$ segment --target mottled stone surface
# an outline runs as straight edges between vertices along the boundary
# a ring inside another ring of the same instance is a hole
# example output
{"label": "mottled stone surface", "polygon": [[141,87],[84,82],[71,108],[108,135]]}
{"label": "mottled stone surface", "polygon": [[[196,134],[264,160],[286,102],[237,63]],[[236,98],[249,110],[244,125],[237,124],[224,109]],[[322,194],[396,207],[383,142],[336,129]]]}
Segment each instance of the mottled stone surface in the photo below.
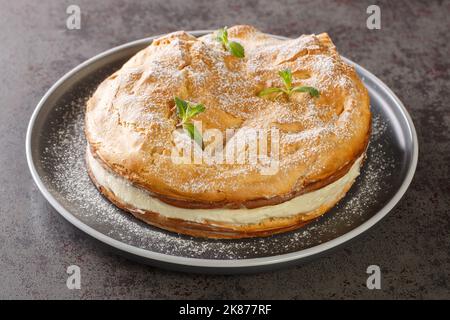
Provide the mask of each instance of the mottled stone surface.
{"label": "mottled stone surface", "polygon": [[[92,1],[84,0],[62,1],[15,1],[1,1],[0,18],[0,148],[0,215],[0,298],[321,298],[450,298],[450,201],[449,172],[450,154],[449,59],[450,1],[397,1],[381,2],[382,30],[367,30],[366,25],[366,9],[370,2],[338,0],[332,1],[173,1]],[[63,74],[84,60],[111,47],[136,39],[177,30],[209,29],[239,23],[253,24],[265,32],[289,36],[307,33],[329,32],[341,53],[372,71],[397,93],[409,111],[417,128],[420,142],[420,154],[417,172],[409,191],[388,217],[364,236],[340,250],[305,265],[263,274],[232,276],[191,275],[157,269],[126,260],[112,253],[68,223],[52,209],[36,188],[28,171],[25,156],[25,130],[33,109],[46,90]],[[82,12],[82,30],[67,30],[65,26],[66,8],[70,4],[79,4]],[[382,268],[382,290],[369,291],[366,287],[366,267],[375,263]],[[82,268],[82,289],[70,291],[66,287],[66,267],[73,263]]]}

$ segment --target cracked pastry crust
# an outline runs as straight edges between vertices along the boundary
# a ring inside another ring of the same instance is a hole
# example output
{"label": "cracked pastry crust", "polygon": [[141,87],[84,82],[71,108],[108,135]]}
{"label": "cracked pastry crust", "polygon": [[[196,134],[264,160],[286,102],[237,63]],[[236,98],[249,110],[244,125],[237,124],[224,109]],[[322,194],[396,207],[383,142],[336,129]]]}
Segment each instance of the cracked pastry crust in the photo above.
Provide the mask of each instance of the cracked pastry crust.
{"label": "cracked pastry crust", "polygon": [[[169,34],[153,41],[151,45],[137,53],[119,70],[103,81],[87,103],[85,126],[86,136],[91,153],[104,167],[167,204],[177,207],[194,209],[219,208],[255,208],[279,204],[301,195],[324,187],[345,175],[357,159],[364,154],[369,140],[371,119],[368,93],[354,69],[343,61],[327,34],[304,35],[296,39],[280,40],[261,32],[250,26],[235,26],[228,29],[229,40],[241,42],[245,49],[245,58],[239,59],[229,54],[215,38],[214,33],[196,38],[182,31]],[[279,171],[273,175],[262,175],[252,164],[174,164],[171,159],[172,133],[178,123],[173,101],[174,96],[204,104],[207,110],[196,117],[202,124],[203,130],[213,128],[224,132],[228,128],[278,128],[280,135]],[[306,222],[298,216],[251,225],[213,227],[206,222],[197,223],[162,217],[156,213],[140,211],[121,201],[112,193],[96,183],[105,196],[117,205],[149,223],[165,229],[196,236],[232,238],[267,235],[297,228]],[[263,88],[282,85],[277,71],[289,68],[293,74],[293,85],[313,86],[320,91],[320,98],[313,98],[306,94],[296,94],[287,99],[268,100],[256,96]],[[309,215],[314,218],[324,213],[336,203],[350,187],[350,182],[342,194],[337,194],[334,202]]]}

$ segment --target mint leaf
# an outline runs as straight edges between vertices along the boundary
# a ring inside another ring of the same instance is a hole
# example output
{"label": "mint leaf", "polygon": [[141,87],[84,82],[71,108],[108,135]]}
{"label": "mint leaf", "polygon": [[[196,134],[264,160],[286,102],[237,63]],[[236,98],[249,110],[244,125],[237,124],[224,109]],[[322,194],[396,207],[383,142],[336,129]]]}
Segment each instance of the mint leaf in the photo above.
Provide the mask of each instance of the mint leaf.
{"label": "mint leaf", "polygon": [[290,69],[287,69],[279,71],[279,75],[282,79],[286,88],[289,91],[291,89],[292,81],[292,74]]}
{"label": "mint leaf", "polygon": [[258,96],[262,97],[263,96],[269,95],[269,94],[282,92],[284,91],[280,88],[273,87],[269,88],[264,89],[258,93]]}
{"label": "mint leaf", "polygon": [[245,56],[245,52],[243,47],[240,43],[233,41],[229,42],[228,40],[228,36],[227,27],[223,27],[225,28],[220,29],[217,31],[216,40],[222,43],[223,47],[228,51],[234,56],[239,58],[243,58]]}
{"label": "mint leaf", "polygon": [[202,137],[200,133],[196,128],[193,123],[185,123],[184,122],[183,127],[191,138],[192,139],[202,148],[203,148],[203,141]]}
{"label": "mint leaf", "polygon": [[320,93],[316,88],[308,86],[297,86],[292,89],[292,73],[290,69],[281,70],[278,74],[282,78],[285,88],[268,88],[261,91],[261,92],[257,95],[261,97],[273,93],[278,92],[282,92],[289,96],[294,92],[308,92],[311,97],[319,97]]}
{"label": "mint leaf", "polygon": [[175,101],[177,114],[180,119],[183,120],[186,118],[186,111],[188,107],[188,103],[185,101],[177,97],[174,98]]}
{"label": "mint leaf", "polygon": [[229,50],[233,56],[240,58],[246,57],[245,56],[245,51],[243,47],[240,43],[233,41],[231,42],[230,42],[228,46]]}
{"label": "mint leaf", "polygon": [[188,101],[183,100],[177,97],[174,97],[175,102],[177,111],[177,114],[181,121],[178,125],[182,125],[182,126],[191,138],[199,144],[203,148],[202,136],[198,130],[197,130],[192,122],[190,122],[192,118],[200,113],[205,111],[205,108],[203,104],[195,104]]}
{"label": "mint leaf", "polygon": [[205,108],[203,104],[198,104],[194,106],[193,106],[189,104],[188,107],[186,114],[186,117],[190,119],[191,118],[195,116],[200,113],[205,111]]}
{"label": "mint leaf", "polygon": [[228,35],[227,28],[226,26],[223,28],[218,30],[217,33],[217,40],[221,42],[225,45],[225,47],[228,42]]}
{"label": "mint leaf", "polygon": [[292,91],[299,92],[307,92],[309,93],[311,97],[319,97],[320,93],[316,88],[308,86],[297,86],[292,89]]}
{"label": "mint leaf", "polygon": [[223,42],[223,29],[219,29],[217,32],[216,36],[216,40],[220,42]]}

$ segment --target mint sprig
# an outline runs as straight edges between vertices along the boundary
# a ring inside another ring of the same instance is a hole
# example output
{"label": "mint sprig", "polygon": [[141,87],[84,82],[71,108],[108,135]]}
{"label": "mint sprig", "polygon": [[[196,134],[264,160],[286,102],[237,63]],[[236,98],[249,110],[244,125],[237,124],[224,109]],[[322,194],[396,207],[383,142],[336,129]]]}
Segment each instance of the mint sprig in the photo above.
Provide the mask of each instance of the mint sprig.
{"label": "mint sprig", "polygon": [[175,97],[174,99],[176,107],[176,112],[181,121],[179,123],[192,139],[201,147],[203,147],[203,141],[201,133],[197,130],[195,126],[191,121],[191,119],[200,113],[204,112],[205,108],[203,104],[197,104]]}
{"label": "mint sprig", "polygon": [[292,87],[292,73],[290,69],[287,69],[279,71],[279,75],[284,83],[284,88],[271,87],[264,89],[258,93],[258,96],[263,97],[274,93],[278,93],[278,95],[282,94],[286,94],[288,96],[295,92],[308,92],[311,97],[320,97],[320,92],[316,88],[308,86],[300,86]]}
{"label": "mint sprig", "polygon": [[245,52],[244,48],[239,42],[233,41],[229,42],[228,37],[227,27],[218,30],[217,33],[216,39],[220,42],[221,42],[225,49],[229,51],[233,56],[240,58],[244,58],[245,56]]}

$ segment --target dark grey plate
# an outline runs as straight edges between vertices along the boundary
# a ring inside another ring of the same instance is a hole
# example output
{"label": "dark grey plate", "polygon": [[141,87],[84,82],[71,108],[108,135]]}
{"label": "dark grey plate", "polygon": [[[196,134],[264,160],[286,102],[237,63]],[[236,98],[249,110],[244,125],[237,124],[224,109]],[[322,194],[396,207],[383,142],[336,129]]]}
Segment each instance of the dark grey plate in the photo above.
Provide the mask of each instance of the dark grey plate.
{"label": "dark grey plate", "polygon": [[[100,82],[119,67],[135,53],[150,43],[155,36],[126,44],[102,53],[80,65],[61,78],[46,94],[39,103],[31,118],[27,133],[26,146],[28,164],[36,184],[53,207],[71,223],[93,237],[115,248],[124,254],[151,264],[184,271],[233,273],[265,270],[300,262],[334,248],[363,233],[384,217],[402,197],[411,181],[417,164],[418,144],[415,129],[410,117],[402,104],[390,89],[371,73],[353,62],[345,60],[354,66],[369,90],[373,115],[373,131],[368,151],[368,157],[360,176],[346,197],[330,212],[300,230],[266,238],[238,240],[205,240],[170,233],[144,224],[118,209],[100,195],[87,176],[84,164],[85,141],[83,131],[84,104]],[[196,31],[191,33],[198,36],[211,31]]]}

